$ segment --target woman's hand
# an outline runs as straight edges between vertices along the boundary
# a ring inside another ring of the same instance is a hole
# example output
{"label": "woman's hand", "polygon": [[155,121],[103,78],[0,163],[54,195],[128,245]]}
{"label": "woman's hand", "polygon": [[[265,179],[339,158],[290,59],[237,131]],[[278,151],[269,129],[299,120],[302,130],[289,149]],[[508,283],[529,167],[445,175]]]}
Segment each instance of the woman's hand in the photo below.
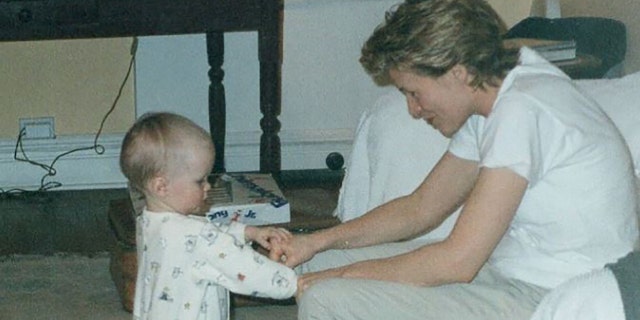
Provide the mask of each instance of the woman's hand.
{"label": "woman's hand", "polygon": [[294,267],[311,259],[318,251],[313,240],[311,235],[294,235],[286,241],[278,243],[278,246],[271,251],[269,256],[273,260],[280,261],[289,267]]}
{"label": "woman's hand", "polygon": [[267,227],[263,227],[245,226],[245,240],[257,242],[263,248],[270,251],[274,248],[274,244],[282,243],[290,241],[293,235],[287,230],[283,228]]}

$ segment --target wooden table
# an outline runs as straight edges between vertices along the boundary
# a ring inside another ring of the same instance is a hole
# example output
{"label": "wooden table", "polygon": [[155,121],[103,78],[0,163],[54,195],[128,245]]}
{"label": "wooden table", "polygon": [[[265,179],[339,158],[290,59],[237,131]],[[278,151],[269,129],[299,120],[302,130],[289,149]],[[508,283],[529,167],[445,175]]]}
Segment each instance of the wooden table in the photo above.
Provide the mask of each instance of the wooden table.
{"label": "wooden table", "polygon": [[279,173],[281,161],[279,136],[280,124],[278,119],[281,109],[281,62],[282,0],[28,0],[0,0],[0,41],[12,41],[119,37],[205,33],[206,37],[210,84],[209,91],[209,120],[216,150],[214,172],[225,172],[224,156],[226,125],[226,112],[224,88],[222,82],[224,75],[222,67],[224,59],[224,32],[235,31],[258,31],[258,55],[260,63],[260,110],[263,116],[260,122],[262,133],[260,144],[260,172]]}
{"label": "wooden table", "polygon": [[601,78],[603,75],[602,65],[602,61],[595,56],[582,54],[578,54],[575,59],[555,62],[553,63],[557,66],[573,79],[592,79]]}

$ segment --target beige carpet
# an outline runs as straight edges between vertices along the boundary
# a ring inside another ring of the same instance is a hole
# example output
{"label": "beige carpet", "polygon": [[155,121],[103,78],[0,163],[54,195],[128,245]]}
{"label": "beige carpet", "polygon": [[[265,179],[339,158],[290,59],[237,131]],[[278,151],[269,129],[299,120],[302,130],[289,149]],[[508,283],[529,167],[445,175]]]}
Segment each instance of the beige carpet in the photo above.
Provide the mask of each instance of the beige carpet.
{"label": "beige carpet", "polygon": [[[18,255],[0,256],[0,320],[71,320],[76,319],[109,320],[131,319],[132,315],[123,309],[109,271],[109,256],[107,252],[95,254],[91,257],[73,254],[39,255]],[[303,210],[307,213],[317,215],[327,215],[333,212],[337,199],[337,190],[318,189],[296,189],[285,192],[285,197],[290,200],[292,210]],[[233,310],[232,320],[296,320],[296,306],[264,305],[238,308]]]}
{"label": "beige carpet", "polygon": [[[3,257],[0,261],[0,320],[68,320],[73,319],[112,320],[131,319],[132,315],[122,309],[118,295],[108,272],[109,259],[106,253],[91,257],[72,255],[36,256],[17,256]],[[265,306],[236,308],[233,312],[232,320],[296,320],[296,305],[292,306]]]}
{"label": "beige carpet", "polygon": [[107,319],[131,319],[131,315],[122,309],[117,293],[108,273],[108,254],[102,254],[93,258],[71,255],[43,256],[20,256],[4,257],[0,265],[0,314],[3,319],[92,319],[98,320]]}

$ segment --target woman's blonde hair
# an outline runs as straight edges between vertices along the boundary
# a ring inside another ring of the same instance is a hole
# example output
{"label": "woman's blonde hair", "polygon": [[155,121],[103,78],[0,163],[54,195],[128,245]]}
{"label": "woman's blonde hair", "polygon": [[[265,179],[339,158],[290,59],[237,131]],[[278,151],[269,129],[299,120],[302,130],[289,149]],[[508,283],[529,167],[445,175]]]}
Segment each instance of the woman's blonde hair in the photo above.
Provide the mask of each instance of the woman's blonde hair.
{"label": "woman's blonde hair", "polygon": [[379,85],[390,85],[389,70],[394,69],[404,72],[411,72],[422,76],[437,77],[444,74],[457,64],[463,65],[474,77],[470,85],[481,88],[485,85],[495,86],[517,62],[518,54],[517,50],[506,50],[502,44],[502,35],[506,29],[505,25],[494,10],[484,0],[408,0],[386,13],[385,21],[374,32],[363,46],[360,62],[365,69]]}

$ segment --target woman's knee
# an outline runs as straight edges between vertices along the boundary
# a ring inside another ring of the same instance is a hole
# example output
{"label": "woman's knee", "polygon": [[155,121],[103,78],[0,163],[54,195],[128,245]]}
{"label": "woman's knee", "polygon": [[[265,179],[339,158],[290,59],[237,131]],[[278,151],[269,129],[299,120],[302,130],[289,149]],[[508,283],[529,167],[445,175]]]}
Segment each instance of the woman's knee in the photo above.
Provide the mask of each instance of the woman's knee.
{"label": "woman's knee", "polygon": [[333,314],[342,314],[341,311],[349,302],[349,286],[344,283],[341,279],[330,279],[319,282],[313,285],[303,292],[302,296],[298,297],[299,319],[334,319]]}

